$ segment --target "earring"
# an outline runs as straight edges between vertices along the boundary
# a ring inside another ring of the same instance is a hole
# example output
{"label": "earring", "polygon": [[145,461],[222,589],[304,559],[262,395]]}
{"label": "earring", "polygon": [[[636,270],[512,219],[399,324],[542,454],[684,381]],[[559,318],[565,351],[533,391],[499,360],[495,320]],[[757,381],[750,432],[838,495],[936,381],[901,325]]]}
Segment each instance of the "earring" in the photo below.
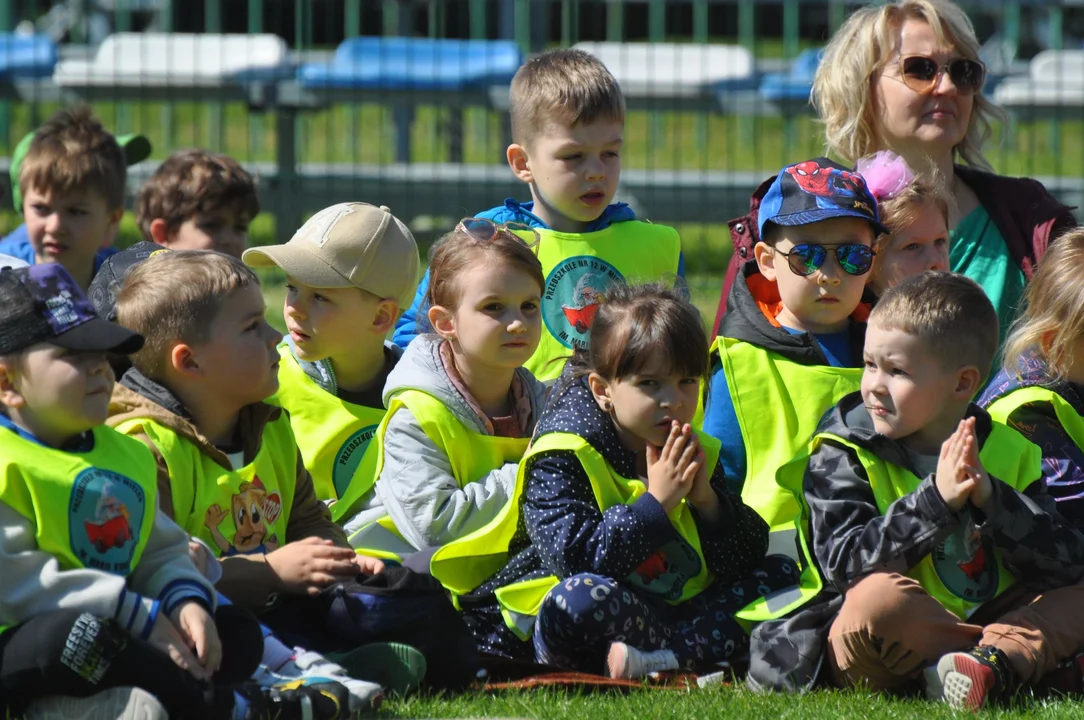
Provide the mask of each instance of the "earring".
{"label": "earring", "polygon": [[602,402],[602,410],[608,414],[612,408],[611,403],[608,399]]}

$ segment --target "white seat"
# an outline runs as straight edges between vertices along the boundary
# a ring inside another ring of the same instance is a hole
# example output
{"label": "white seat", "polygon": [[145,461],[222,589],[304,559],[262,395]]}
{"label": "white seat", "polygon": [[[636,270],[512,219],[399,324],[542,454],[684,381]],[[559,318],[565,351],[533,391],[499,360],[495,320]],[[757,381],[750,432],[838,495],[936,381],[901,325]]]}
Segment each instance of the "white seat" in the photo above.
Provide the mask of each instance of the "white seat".
{"label": "white seat", "polygon": [[735,45],[593,42],[584,42],[574,46],[599,58],[615,76],[627,96],[668,98],[694,96],[732,85],[742,86],[755,84],[753,56],[747,48]]}
{"label": "white seat", "polygon": [[1018,109],[1067,107],[1072,108],[1084,108],[1084,50],[1068,50],[1058,51],[1048,50],[1038,54],[1030,62],[1027,76],[1014,76],[1004,79],[995,89],[993,95],[995,102],[1008,108]]}

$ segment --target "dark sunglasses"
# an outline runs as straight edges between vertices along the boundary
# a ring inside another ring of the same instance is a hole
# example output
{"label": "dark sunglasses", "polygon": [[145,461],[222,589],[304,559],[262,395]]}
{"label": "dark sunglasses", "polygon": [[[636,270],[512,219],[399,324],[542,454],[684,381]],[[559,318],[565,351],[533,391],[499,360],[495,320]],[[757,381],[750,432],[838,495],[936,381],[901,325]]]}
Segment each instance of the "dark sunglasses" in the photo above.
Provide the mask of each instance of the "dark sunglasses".
{"label": "dark sunglasses", "polygon": [[777,249],[774,251],[787,258],[790,269],[795,274],[801,276],[809,276],[822,267],[827,258],[828,248],[833,248],[839,266],[845,273],[856,276],[864,275],[871,269],[875,253],[869,245],[857,244],[820,245],[820,244],[797,244],[787,253]]}
{"label": "dark sunglasses", "polygon": [[957,58],[947,64],[942,65],[932,58],[921,55],[900,56],[898,65],[902,82],[916,92],[924,94],[932,91],[939,84],[942,74],[947,72],[960,95],[973,95],[981,90],[985,79],[986,69],[982,62],[964,58]]}

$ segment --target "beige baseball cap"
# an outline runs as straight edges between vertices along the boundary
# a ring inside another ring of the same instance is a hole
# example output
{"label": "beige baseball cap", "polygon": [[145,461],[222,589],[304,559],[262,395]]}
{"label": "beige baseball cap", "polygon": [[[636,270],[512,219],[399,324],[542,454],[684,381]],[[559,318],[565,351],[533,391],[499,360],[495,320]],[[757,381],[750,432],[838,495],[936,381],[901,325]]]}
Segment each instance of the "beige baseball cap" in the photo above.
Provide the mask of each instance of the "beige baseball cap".
{"label": "beige baseball cap", "polygon": [[402,309],[410,306],[418,283],[419,255],[416,242],[410,230],[385,207],[358,202],[339,204],[323,209],[311,217],[286,244],[247,249],[243,255],[243,262],[254,268],[278,266],[298,282],[317,288],[357,287],[380,297],[396,299]]}

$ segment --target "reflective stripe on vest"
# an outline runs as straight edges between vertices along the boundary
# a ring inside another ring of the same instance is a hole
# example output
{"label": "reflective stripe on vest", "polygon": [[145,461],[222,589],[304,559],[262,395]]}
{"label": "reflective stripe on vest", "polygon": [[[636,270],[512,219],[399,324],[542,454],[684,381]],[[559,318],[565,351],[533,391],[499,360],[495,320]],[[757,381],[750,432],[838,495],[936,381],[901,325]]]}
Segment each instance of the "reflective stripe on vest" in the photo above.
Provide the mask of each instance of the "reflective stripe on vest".
{"label": "reflective stripe on vest", "polygon": [[1015,390],[997,399],[985,409],[995,421],[1008,425],[1010,416],[1020,407],[1030,404],[1051,405],[1063,429],[1078,447],[1084,448],[1084,420],[1071,404],[1056,392],[1046,387],[1032,386]]}
{"label": "reflective stripe on vest", "polygon": [[382,408],[371,408],[347,402],[321,387],[299,366],[288,345],[284,343],[280,347],[279,391],[267,402],[286,408],[299,450],[312,477],[317,497],[322,501],[332,503],[330,508],[333,519],[337,522],[354,514],[356,506],[375,484],[377,455],[374,439],[386,411]]}
{"label": "reflective stripe on vest", "polygon": [[[944,607],[962,619],[966,619],[981,605],[999,595],[1015,583],[1015,578],[1002,563],[1001,554],[991,539],[975,531],[971,535],[956,531],[907,573]],[[996,421],[980,452],[980,459],[987,474],[1022,492],[1041,476],[1041,450],[1016,431]],[[837,436],[826,433],[817,436],[817,440],[830,439],[852,449],[865,469],[879,509],[882,514],[899,498],[916,490],[923,480],[903,468],[886,462],[867,450]]]}
{"label": "reflective stripe on vest", "polygon": [[[518,525],[520,504],[525,485],[529,458],[544,452],[567,451],[574,453],[589,478],[594,496],[600,511],[618,504],[631,504],[647,491],[644,481],[621,477],[585,439],[569,433],[546,433],[536,439],[520,464],[515,491],[502,513],[485,527],[460,540],[444,546],[435,553],[431,562],[431,571],[453,594],[465,594],[473,590],[503,567],[509,559],[509,548]],[[704,558],[695,521],[684,499],[668,516],[679,536],[665,545],[624,580],[634,587],[650,593],[672,604],[677,604],[697,595],[712,583],[713,577]],[[511,584],[495,592],[507,625],[521,639],[527,639],[544,596],[559,582],[555,575]],[[707,435],[698,435],[706,455],[705,465],[713,468],[718,461],[719,442]]]}
{"label": "reflective stripe on vest", "polygon": [[286,530],[296,490],[297,450],[287,415],[283,413],[265,426],[258,453],[252,462],[237,470],[227,469],[201,451],[195,442],[148,418],[138,418],[124,422],[116,429],[127,434],[145,433],[161,454],[169,470],[175,522],[189,534],[205,541],[219,557],[270,552],[287,543]]}
{"label": "reflective stripe on vest", "polygon": [[[508,463],[518,463],[529,445],[529,438],[507,438],[482,434],[468,428],[443,402],[429,394],[418,390],[406,390],[395,395],[390,403],[385,417],[377,431],[377,456],[374,475],[378,478],[384,466],[385,438],[388,424],[396,412],[403,407],[409,410],[422,430],[442,454],[447,457],[458,486],[462,488]],[[416,550],[400,534],[391,519],[386,515],[378,521],[362,528],[351,536],[350,542],[358,551],[388,559],[401,560],[403,556]],[[394,482],[393,478],[382,482]]]}
{"label": "reflective stripe on vest", "polygon": [[541,304],[543,330],[538,348],[525,365],[540,381],[549,383],[557,378],[575,347],[586,347],[588,332],[600,303],[610,285],[616,282],[647,282],[677,277],[680,253],[680,238],[673,228],[638,221],[619,222],[597,232],[579,234],[537,229],[541,239],[537,248],[545,279]]}

